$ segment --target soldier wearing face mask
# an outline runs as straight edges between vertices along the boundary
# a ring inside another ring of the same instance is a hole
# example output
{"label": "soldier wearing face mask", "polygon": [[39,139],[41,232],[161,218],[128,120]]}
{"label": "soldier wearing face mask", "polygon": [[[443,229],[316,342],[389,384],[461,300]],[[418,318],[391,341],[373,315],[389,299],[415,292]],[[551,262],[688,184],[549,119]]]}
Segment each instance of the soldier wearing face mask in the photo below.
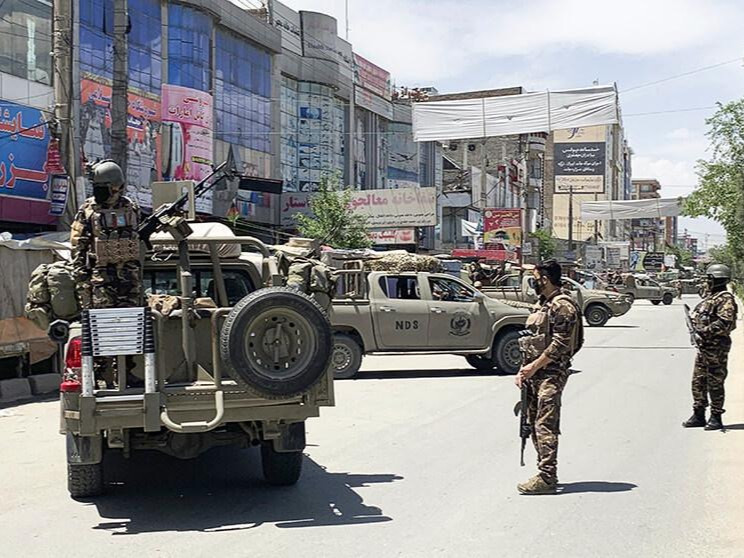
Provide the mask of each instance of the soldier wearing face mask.
{"label": "soldier wearing face mask", "polygon": [[76,216],[71,231],[71,242],[73,250],[73,263],[79,300],[83,309],[141,306],[142,293],[140,240],[137,230],[140,220],[140,211],[138,205],[123,194],[125,181],[122,169],[113,161],[105,160],[94,164],[91,173],[94,195],[83,203]]}

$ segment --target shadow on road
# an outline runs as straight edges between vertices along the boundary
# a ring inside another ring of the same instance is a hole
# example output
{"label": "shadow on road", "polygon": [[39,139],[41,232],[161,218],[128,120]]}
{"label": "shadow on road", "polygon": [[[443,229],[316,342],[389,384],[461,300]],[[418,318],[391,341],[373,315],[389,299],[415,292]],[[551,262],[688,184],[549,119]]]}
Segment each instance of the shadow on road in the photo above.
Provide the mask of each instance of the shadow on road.
{"label": "shadow on road", "polygon": [[742,423],[738,424],[724,425],[724,431],[733,430],[744,430],[744,423]]}
{"label": "shadow on road", "polygon": [[604,330],[605,329],[613,329],[617,328],[628,329],[635,329],[641,327],[637,325],[626,325],[616,324],[614,325],[606,325],[602,326]]}
{"label": "shadow on road", "polygon": [[465,369],[451,369],[443,370],[439,369],[429,370],[417,370],[363,371],[358,373],[354,380],[405,379],[430,378],[461,377],[500,376],[509,376],[496,370],[479,371],[471,368]]}
{"label": "shadow on road", "polygon": [[155,452],[137,452],[128,461],[115,454],[105,456],[106,495],[93,500],[102,521],[92,529],[109,531],[114,535],[127,535],[152,532],[179,531],[217,532],[249,529],[269,524],[285,528],[363,524],[392,521],[378,507],[365,505],[362,498],[354,489],[378,483],[392,483],[403,478],[393,474],[366,474],[330,473],[306,455],[301,479],[294,487],[272,487],[263,482],[258,451],[217,448],[196,459],[183,461]]}
{"label": "shadow on road", "polygon": [[635,484],[622,482],[590,481],[584,481],[580,482],[558,484],[558,494],[594,493],[600,493],[623,492],[630,491],[638,487]]}

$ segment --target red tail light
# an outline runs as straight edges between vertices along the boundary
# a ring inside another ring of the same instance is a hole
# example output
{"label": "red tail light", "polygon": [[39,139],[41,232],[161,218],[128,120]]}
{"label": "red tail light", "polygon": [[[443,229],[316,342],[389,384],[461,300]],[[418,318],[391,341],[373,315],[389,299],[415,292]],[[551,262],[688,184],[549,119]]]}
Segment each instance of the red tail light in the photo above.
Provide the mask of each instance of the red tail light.
{"label": "red tail light", "polygon": [[81,337],[74,337],[69,342],[66,355],[66,367],[72,369],[79,369],[82,365],[82,357],[81,350],[82,346]]}

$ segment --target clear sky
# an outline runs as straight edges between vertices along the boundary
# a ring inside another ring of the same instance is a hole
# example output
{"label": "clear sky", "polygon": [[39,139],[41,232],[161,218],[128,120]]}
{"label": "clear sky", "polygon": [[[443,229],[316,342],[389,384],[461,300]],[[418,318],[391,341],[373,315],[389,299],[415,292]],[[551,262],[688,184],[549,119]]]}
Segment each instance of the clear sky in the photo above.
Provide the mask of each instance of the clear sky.
{"label": "clear sky", "polygon": [[[590,86],[596,79],[601,84],[617,83],[627,138],[634,151],[633,177],[660,179],[663,198],[687,194],[696,186],[695,161],[708,156],[705,119],[714,113],[716,103],[744,97],[744,0],[626,0],[622,2],[601,0],[521,0],[349,0],[349,37],[355,51],[391,72],[396,85],[433,86],[443,92],[517,86],[535,90]],[[282,0],[293,9],[324,12],[337,18],[340,36],[345,31],[344,0]],[[724,242],[723,231],[716,223],[702,219],[681,219],[680,234],[685,227],[704,242],[707,232],[710,245]]]}

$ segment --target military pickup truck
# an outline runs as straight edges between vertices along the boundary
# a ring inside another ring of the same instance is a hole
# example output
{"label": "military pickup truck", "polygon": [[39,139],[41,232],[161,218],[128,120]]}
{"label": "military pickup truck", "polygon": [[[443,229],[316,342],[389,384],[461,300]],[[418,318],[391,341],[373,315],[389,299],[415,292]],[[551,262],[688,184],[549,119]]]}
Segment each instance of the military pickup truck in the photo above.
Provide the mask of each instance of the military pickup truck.
{"label": "military pickup truck", "polygon": [[[65,380],[61,386],[61,431],[67,438],[68,490],[73,497],[91,497],[103,492],[103,454],[112,451],[128,456],[134,451],[157,450],[179,458],[192,458],[215,446],[260,447],[264,478],[270,485],[294,485],[301,473],[305,443],[305,419],[318,416],[320,407],[334,405],[333,375],[329,365],[332,352],[332,334],[327,314],[315,300],[299,290],[283,286],[285,281],[267,247],[255,238],[234,236],[228,227],[192,223],[193,234],[177,243],[167,235],[153,235],[154,252],[147,257],[142,274],[147,295],[165,297],[149,308],[122,308],[84,311],[80,322],[51,324],[50,337],[65,346]],[[110,380],[104,381],[99,368],[102,364],[112,370]]]}
{"label": "military pickup truck", "polygon": [[671,285],[663,285],[646,275],[638,275],[634,276],[627,276],[624,284],[614,285],[611,287],[618,292],[626,295],[633,300],[650,300],[653,305],[658,305],[662,303],[665,305],[671,305],[675,297],[679,296],[679,290]]}
{"label": "military pickup truck", "polygon": [[[569,278],[563,277],[563,286],[570,291],[572,296],[581,309],[588,325],[596,327],[604,326],[611,317],[618,317],[627,313],[632,305],[632,299],[621,293],[591,289],[587,289],[577,282]],[[502,278],[500,285],[492,287],[482,287],[482,292],[491,298],[517,301],[522,303],[533,304],[538,300],[533,285],[534,279],[526,273],[521,275],[513,274]]]}
{"label": "military pickup truck", "polygon": [[466,283],[447,274],[435,274],[424,272],[386,272],[340,271],[339,291],[333,301],[330,318],[334,335],[334,348],[332,364],[336,378],[352,378],[358,373],[364,354],[390,353],[456,354],[464,356],[469,364],[479,370],[491,370],[495,368],[504,373],[515,374],[522,363],[518,344],[519,332],[524,329],[528,310],[516,308],[487,297]]}

